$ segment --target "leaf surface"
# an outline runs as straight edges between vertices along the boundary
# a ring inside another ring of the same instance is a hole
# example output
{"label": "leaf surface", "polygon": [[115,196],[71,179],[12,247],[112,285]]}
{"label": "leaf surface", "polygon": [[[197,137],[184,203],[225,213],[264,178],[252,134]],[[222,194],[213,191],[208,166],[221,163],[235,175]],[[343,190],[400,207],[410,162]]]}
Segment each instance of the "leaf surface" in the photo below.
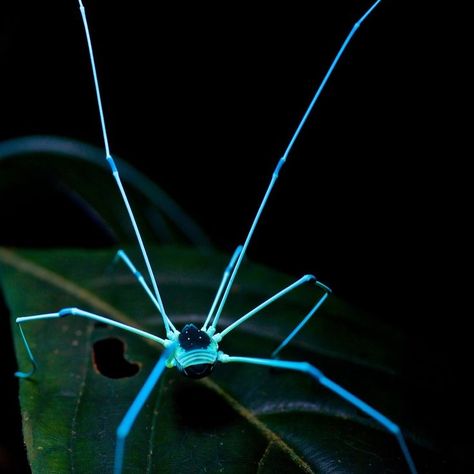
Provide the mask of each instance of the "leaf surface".
{"label": "leaf surface", "polygon": [[[167,370],[138,419],[126,444],[125,472],[189,473],[194,472],[289,472],[358,473],[405,472],[404,460],[393,437],[377,424],[303,374],[237,364],[217,366],[212,376],[201,381],[187,380],[174,369]],[[159,346],[134,335],[79,318],[56,319],[26,323],[24,329],[40,367],[32,379],[20,381],[23,430],[33,473],[112,472],[116,428],[160,354]],[[429,446],[428,436],[418,429],[406,406],[407,382],[403,380],[403,336],[332,297],[290,346],[282,354],[282,358],[307,361],[401,425],[417,460],[429,465],[432,472],[436,472],[436,464],[420,445]],[[82,250],[16,251],[1,249],[0,256],[2,283],[13,321],[16,317],[56,311],[73,305],[144,329],[160,336],[164,335],[159,316],[134,278],[121,266],[111,269],[112,251]],[[206,316],[228,258],[219,254],[174,247],[150,251],[167,311],[178,328],[189,322],[201,323]],[[231,355],[267,357],[305,314],[319,295],[313,288],[304,288],[288,295],[229,334],[221,343],[221,350]],[[250,263],[243,266],[221,320],[221,329],[295,279]],[[125,359],[140,366],[136,376],[110,379],[98,372],[93,344],[112,338],[124,341]],[[28,370],[28,362],[21,341],[14,331],[19,368]],[[139,263],[139,256],[131,252],[131,259]]]}

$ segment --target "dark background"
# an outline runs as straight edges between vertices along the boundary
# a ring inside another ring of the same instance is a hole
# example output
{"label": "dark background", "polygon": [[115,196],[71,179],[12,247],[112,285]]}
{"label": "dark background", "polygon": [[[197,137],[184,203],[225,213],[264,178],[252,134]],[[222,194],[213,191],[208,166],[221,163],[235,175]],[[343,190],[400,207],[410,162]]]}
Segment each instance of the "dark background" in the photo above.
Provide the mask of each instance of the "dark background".
{"label": "dark background", "polygon": [[[467,267],[464,243],[467,214],[468,176],[464,168],[466,127],[459,118],[465,98],[456,53],[466,31],[452,24],[440,6],[417,4],[385,0],[355,35],[296,144],[282,172],[249,251],[249,258],[292,274],[315,273],[340,296],[403,330],[408,335],[407,358],[413,361],[412,377],[443,378],[435,393],[413,395],[419,402],[426,399],[427,416],[439,417],[439,440],[447,454],[462,458],[467,439],[460,436],[450,405],[467,406],[469,397],[463,385],[468,345],[465,310],[461,302],[468,284],[458,267]],[[112,150],[157,182],[201,224],[218,248],[229,253],[242,242],[274,168],[345,35],[371,2],[341,1],[301,5],[294,3],[257,9],[238,2],[212,5],[203,3],[150,6],[147,2],[86,1]],[[51,134],[75,138],[101,147],[101,134],[80,14],[74,0],[42,2],[9,2],[0,18],[1,88],[0,140],[29,134]],[[41,245],[32,228],[30,245]],[[454,429],[459,436],[443,446]],[[6,381],[14,369],[4,366]],[[1,222],[2,228],[14,226],[16,222]],[[12,388],[11,404],[17,396]]]}

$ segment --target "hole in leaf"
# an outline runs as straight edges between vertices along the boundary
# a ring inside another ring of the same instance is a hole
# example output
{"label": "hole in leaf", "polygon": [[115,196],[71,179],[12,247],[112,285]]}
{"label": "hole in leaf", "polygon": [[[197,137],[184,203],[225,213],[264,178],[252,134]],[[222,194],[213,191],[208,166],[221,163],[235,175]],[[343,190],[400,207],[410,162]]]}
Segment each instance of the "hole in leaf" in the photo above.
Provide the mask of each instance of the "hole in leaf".
{"label": "hole in leaf", "polygon": [[99,373],[107,377],[116,379],[120,378],[131,377],[137,374],[140,368],[138,364],[127,361],[124,356],[125,348],[124,342],[116,338],[107,338],[95,342],[93,346],[93,362],[94,366]]}

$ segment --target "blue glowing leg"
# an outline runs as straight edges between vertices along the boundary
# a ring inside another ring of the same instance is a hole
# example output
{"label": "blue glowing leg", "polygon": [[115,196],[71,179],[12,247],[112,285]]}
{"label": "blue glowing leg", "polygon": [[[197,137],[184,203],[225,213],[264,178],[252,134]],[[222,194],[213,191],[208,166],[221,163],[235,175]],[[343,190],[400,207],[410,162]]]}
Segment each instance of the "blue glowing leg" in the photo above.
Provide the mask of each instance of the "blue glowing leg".
{"label": "blue glowing leg", "polygon": [[56,319],[68,316],[78,316],[93,320],[125,330],[159,343],[164,346],[166,345],[165,340],[145,331],[135,328],[111,319],[107,318],[76,308],[64,308],[57,312],[16,318],[17,325],[28,356],[32,365],[32,369],[28,372],[16,372],[15,375],[20,378],[27,378],[32,376],[36,370],[37,364],[28,343],[22,328],[21,324],[26,322],[50,319]]}
{"label": "blue glowing leg", "polygon": [[269,197],[279,175],[280,170],[285,163],[290,152],[308,117],[312,111],[319,97],[342,54],[351,40],[356,31],[362,23],[370,14],[380,2],[382,0],[377,0],[353,26],[336,55],[300,122],[293,135],[283,155],[279,160],[273,174],[267,189],[262,200],[244,243],[243,248],[238,259],[227,284],[224,294],[215,317],[216,323],[220,316],[238,271],[256,227]]}
{"label": "blue glowing leg", "polygon": [[316,312],[324,302],[332,291],[329,287],[317,281],[316,280],[316,284],[324,290],[324,294],[317,302],[309,312],[295,328],[291,332],[276,349],[272,352],[271,357],[276,358],[281,350],[288,345],[288,344],[309,321]]}
{"label": "blue glowing leg", "polygon": [[175,344],[173,344],[164,351],[141,389],[118,427],[116,434],[116,442],[114,468],[114,474],[121,474],[123,466],[124,451],[126,439],[137,417],[149,396],[159,379],[165,369],[167,360],[170,356],[175,348]]}
{"label": "blue glowing leg", "polygon": [[239,245],[234,252],[229,263],[224,272],[221,282],[214,300],[208,315],[204,324],[201,330],[206,331],[208,325],[211,319],[217,305],[221,297],[223,291],[230,277],[230,275],[241,252],[242,252],[243,246]]}
{"label": "blue glowing leg", "polygon": [[413,474],[418,473],[404,438],[399,427],[389,419],[345,389],[323,375],[322,372],[307,362],[298,362],[246,357],[235,357],[221,354],[219,360],[224,363],[228,363],[232,362],[252,364],[292,370],[302,372],[310,375],[322,385],[353,405],[380,424],[395,436],[399,444],[410,471]]}
{"label": "blue glowing leg", "polygon": [[321,371],[307,362],[293,362],[284,360],[264,359],[260,359],[253,357],[233,357],[226,354],[220,354],[219,361],[224,363],[235,362],[239,362],[245,364],[252,364],[283,369],[295,370],[310,375],[322,385],[353,405],[380,424],[394,435],[398,442],[410,470],[411,474],[417,474],[416,468],[405,440],[399,427],[385,416],[339,385],[326,377]]}
{"label": "blue glowing leg", "polygon": [[[223,337],[244,322],[269,305],[298,287],[308,282],[314,282],[315,285],[322,288],[326,291],[326,296],[323,296],[316,304],[311,311],[284,342],[286,345],[311,317],[320,306],[327,296],[327,293],[330,289],[318,281],[314,275],[308,275],[305,275],[295,282],[274,295],[234,322],[221,332],[214,335],[213,338],[218,344],[223,338]],[[213,334],[217,320],[217,316],[209,330]]]}
{"label": "blue glowing leg", "polygon": [[[164,313],[164,309],[156,299],[153,293],[148,286],[144,278],[141,274],[136,268],[130,259],[123,250],[119,250],[116,255],[114,261],[115,262],[122,259],[135,277],[139,283],[144,289],[153,303],[159,311],[161,313],[162,317],[168,319],[169,326],[174,333],[175,334],[179,334],[175,327],[172,323],[168,316]],[[170,337],[171,333],[166,336]]]}
{"label": "blue glowing leg", "polygon": [[98,106],[101,126],[102,130],[106,159],[109,165],[121,195],[129,216],[133,228],[152,284],[156,299],[160,307],[166,331],[168,333],[170,329],[169,324],[169,319],[166,315],[156,280],[140,233],[132,210],[125,191],[122,184],[117,167],[110,153],[107,133],[100,92],[98,79],[91,40],[85,10],[81,0],[79,0],[79,5],[84,27],[89,53]]}

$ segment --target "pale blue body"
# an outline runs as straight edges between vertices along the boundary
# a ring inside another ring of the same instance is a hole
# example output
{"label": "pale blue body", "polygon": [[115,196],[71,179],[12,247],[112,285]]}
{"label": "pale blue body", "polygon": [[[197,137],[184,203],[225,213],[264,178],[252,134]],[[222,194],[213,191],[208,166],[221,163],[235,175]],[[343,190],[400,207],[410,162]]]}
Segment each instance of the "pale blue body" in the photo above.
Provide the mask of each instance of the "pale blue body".
{"label": "pale blue body", "polygon": [[[243,245],[236,249],[224,273],[216,295],[208,315],[200,329],[191,328],[196,339],[187,343],[167,315],[149,259],[131,208],[121,182],[118,169],[110,153],[92,46],[84,7],[79,0],[80,9],[83,20],[90,57],[104,141],[106,159],[119,189],[136,235],[152,286],[151,289],[125,253],[121,249],[117,254],[116,260],[122,260],[134,275],[160,313],[165,327],[166,337],[162,338],[147,332],[77,308],[67,308],[51,313],[17,318],[18,327],[33,369],[28,372],[16,372],[17,377],[24,378],[32,376],[37,366],[21,326],[24,322],[73,316],[83,317],[117,327],[154,341],[163,346],[164,351],[117,429],[114,472],[118,474],[122,473],[126,439],[138,415],[165,368],[175,367],[186,375],[199,377],[207,375],[216,363],[242,363],[281,368],[306,373],[322,385],[356,407],[379,423],[394,435],[400,446],[408,468],[412,474],[417,472],[404,438],[399,427],[379,412],[328,378],[314,366],[306,362],[276,360],[275,358],[312,317],[327,298],[331,290],[312,275],[305,275],[252,310],[221,331],[217,333],[218,322],[238,271],[267,201],[292,148],[298,136],[342,54],[358,28],[382,0],[377,0],[352,28],[335,57],[291,139],[283,155],[279,160]],[[307,283],[313,283],[320,291],[317,301],[308,313],[295,328],[272,353],[272,358],[267,359],[247,357],[230,356],[220,350],[219,345],[228,333],[266,307],[296,288]]]}

